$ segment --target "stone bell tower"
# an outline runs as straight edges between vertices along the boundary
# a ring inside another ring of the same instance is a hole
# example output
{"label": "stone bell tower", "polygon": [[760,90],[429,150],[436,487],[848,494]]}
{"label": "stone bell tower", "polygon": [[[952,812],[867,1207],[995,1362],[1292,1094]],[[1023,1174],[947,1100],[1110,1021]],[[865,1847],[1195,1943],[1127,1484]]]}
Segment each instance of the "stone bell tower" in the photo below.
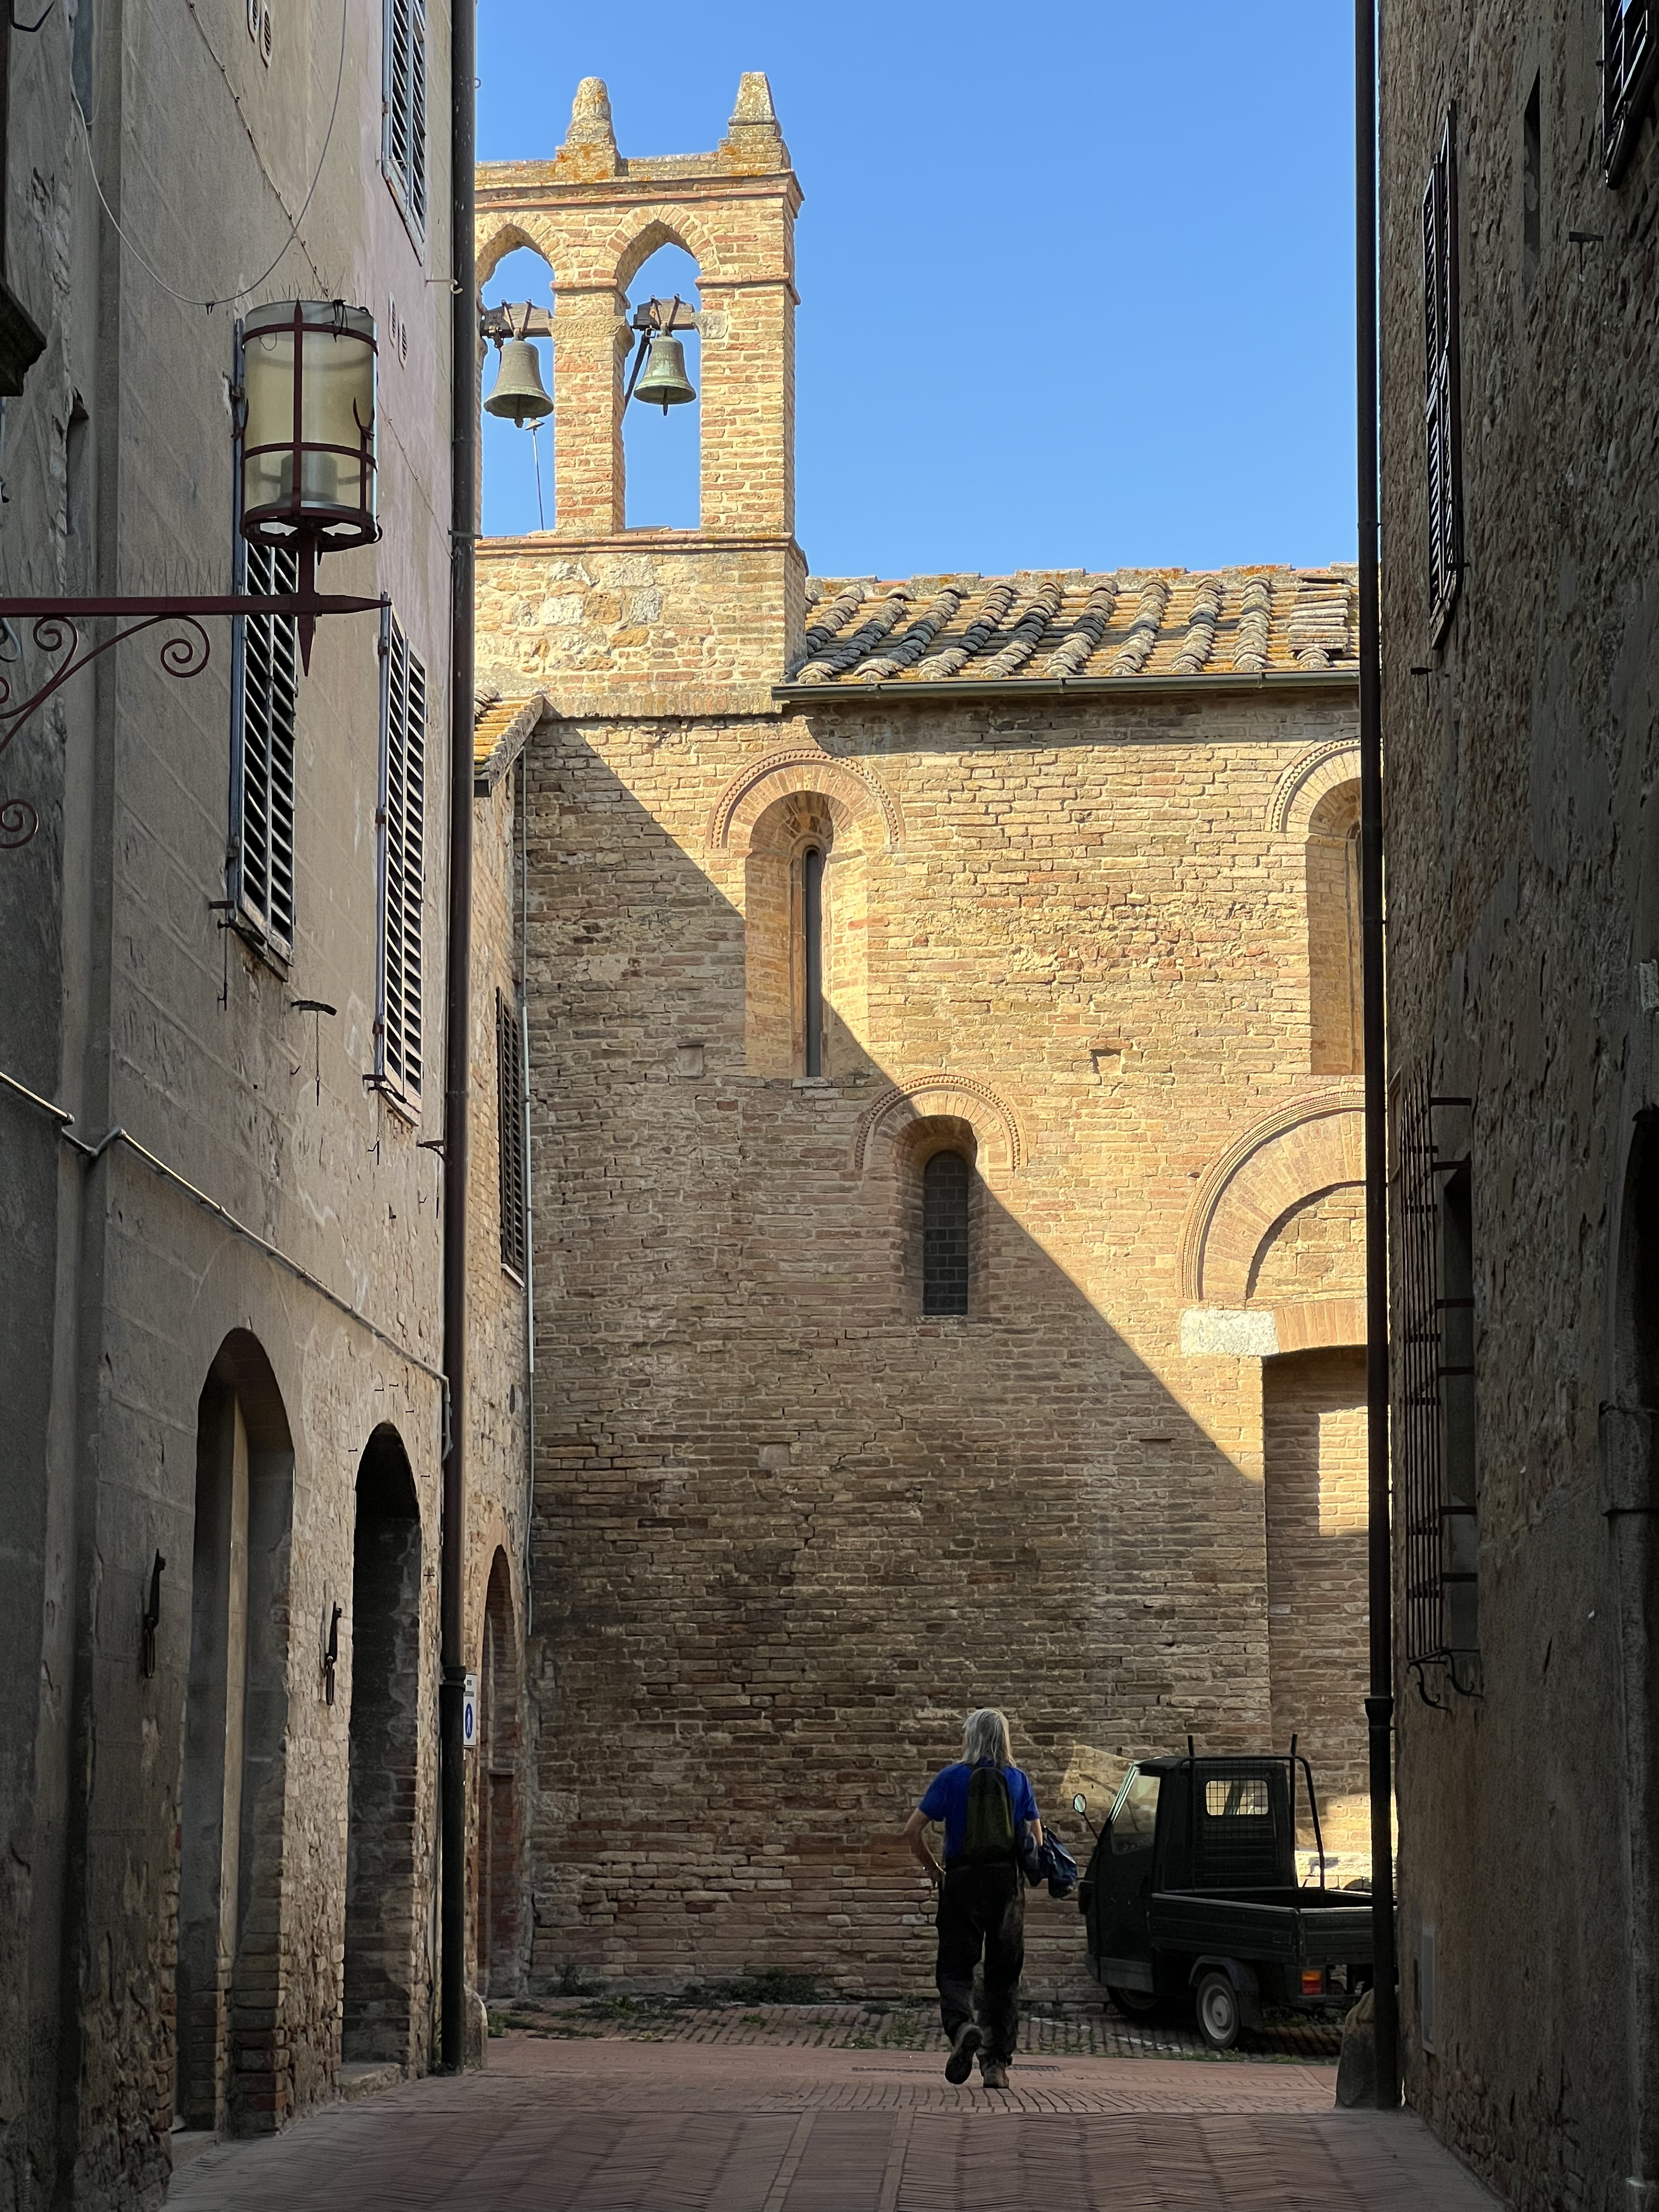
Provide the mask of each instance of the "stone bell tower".
{"label": "stone bell tower", "polygon": [[[552,161],[482,164],[477,173],[478,270],[485,279],[506,253],[527,244],[550,264],[553,290],[555,526],[547,533],[482,544],[478,574],[479,672],[510,690],[539,689],[561,714],[635,713],[768,710],[803,623],[805,564],[793,537],[793,222],[801,198],[763,74],[744,75],[726,137],[712,153],[638,159],[618,154],[605,84],[590,77],[578,88],[567,138]],[[635,336],[629,321],[627,289],[646,258],[671,242],[696,259],[701,301],[701,520],[696,531],[625,527],[623,425],[624,378]]]}

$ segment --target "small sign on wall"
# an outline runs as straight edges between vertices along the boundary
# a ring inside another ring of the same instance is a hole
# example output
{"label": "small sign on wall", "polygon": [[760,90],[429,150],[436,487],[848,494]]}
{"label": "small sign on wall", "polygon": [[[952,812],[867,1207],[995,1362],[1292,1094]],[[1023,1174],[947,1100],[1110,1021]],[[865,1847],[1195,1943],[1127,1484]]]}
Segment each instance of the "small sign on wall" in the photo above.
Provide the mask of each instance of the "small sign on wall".
{"label": "small sign on wall", "polygon": [[469,1671],[465,1679],[462,1719],[463,1747],[468,1753],[476,1750],[477,1743],[478,1712],[478,1675]]}

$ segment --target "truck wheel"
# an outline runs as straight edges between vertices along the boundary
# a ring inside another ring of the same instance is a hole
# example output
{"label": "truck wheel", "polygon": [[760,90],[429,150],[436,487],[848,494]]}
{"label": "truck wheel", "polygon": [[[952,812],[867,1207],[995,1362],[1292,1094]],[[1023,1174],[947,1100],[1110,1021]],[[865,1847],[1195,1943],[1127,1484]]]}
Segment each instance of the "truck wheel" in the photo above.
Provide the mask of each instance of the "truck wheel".
{"label": "truck wheel", "polygon": [[1242,2023],[1239,1997],[1228,1974],[1213,1969],[1202,1977],[1196,1991],[1196,2015],[1200,2035],[1210,2047],[1219,2051],[1231,2049],[1237,2044]]}
{"label": "truck wheel", "polygon": [[1106,1990],[1107,1996],[1116,2009],[1127,2017],[1143,2020],[1151,2018],[1158,2010],[1159,2001],[1156,1995],[1149,1992],[1132,1990],[1109,1984]]}

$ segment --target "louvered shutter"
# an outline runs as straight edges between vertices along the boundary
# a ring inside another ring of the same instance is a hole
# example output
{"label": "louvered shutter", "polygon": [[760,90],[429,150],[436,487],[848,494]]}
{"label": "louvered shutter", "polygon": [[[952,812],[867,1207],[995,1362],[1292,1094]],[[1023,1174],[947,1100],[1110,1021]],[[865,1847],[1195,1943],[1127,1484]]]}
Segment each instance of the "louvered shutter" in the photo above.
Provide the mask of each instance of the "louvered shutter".
{"label": "louvered shutter", "polygon": [[1659,15],[1653,0],[1604,0],[1604,155],[1608,182],[1616,182],[1628,161],[1659,70]]}
{"label": "louvered shutter", "polygon": [[[288,617],[238,617],[233,661],[232,813],[228,895],[238,918],[284,957],[292,952],[295,921],[295,743],[297,696],[297,653],[295,622]],[[292,550],[252,543],[244,548],[240,581],[252,594],[292,593],[298,590],[298,563]]]}
{"label": "louvered shutter", "polygon": [[1463,564],[1455,141],[1455,109],[1449,111],[1423,204],[1425,362],[1425,396],[1429,574],[1431,641],[1440,641],[1460,588]]}
{"label": "louvered shutter", "polygon": [[376,1030],[376,1079],[392,1095],[415,1107],[419,1104],[422,1071],[422,935],[424,764],[427,722],[426,672],[389,611],[383,619],[380,801],[377,817],[380,855],[379,945]]}
{"label": "louvered shutter", "polygon": [[526,1202],[524,1097],[522,1074],[522,1035],[519,1020],[503,994],[496,993],[500,1227],[501,1264],[522,1281],[526,1261]]}
{"label": "louvered shutter", "polygon": [[424,0],[386,0],[384,23],[384,107],[383,167],[414,229],[423,234],[427,215],[426,95],[427,27]]}

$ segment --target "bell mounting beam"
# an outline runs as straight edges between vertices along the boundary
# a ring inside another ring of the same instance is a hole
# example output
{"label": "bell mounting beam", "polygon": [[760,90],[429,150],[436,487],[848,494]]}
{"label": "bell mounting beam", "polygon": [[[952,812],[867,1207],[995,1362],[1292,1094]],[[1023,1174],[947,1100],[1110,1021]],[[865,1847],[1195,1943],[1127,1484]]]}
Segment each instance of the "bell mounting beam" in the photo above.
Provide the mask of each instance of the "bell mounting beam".
{"label": "bell mounting beam", "polygon": [[[556,321],[550,310],[527,303],[506,303],[481,310],[479,322],[480,337],[498,343],[511,338],[553,338]],[[667,301],[653,299],[635,310],[630,320],[632,329],[662,335],[702,328],[702,314],[680,300]]]}
{"label": "bell mounting beam", "polygon": [[[75,676],[122,641],[155,629],[168,628],[156,657],[162,673],[181,680],[201,674],[211,659],[211,642],[203,625],[204,618],[258,616],[292,618],[298,625],[303,659],[308,671],[310,640],[319,617],[380,611],[389,600],[316,592],[314,562],[301,562],[301,577],[307,587],[293,593],[122,596],[78,599],[0,597],[0,622],[29,623],[32,644],[58,665],[34,690],[14,705],[10,678],[0,670],[0,756],[41,708]],[[39,830],[39,815],[27,799],[0,798],[0,851],[17,849],[30,842]],[[101,617],[113,622],[109,634],[88,645],[82,642],[81,625]]]}

